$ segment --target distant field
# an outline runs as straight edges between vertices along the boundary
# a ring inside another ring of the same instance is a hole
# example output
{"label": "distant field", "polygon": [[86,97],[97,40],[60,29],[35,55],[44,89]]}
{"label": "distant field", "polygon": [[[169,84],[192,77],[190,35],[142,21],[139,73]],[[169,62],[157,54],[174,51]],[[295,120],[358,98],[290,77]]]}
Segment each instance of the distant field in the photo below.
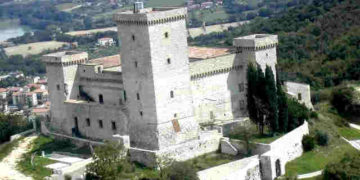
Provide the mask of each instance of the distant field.
{"label": "distant field", "polygon": [[74,36],[81,36],[95,33],[99,32],[112,31],[117,31],[117,27],[115,26],[116,27],[103,28],[95,29],[87,30],[79,31],[75,31],[67,32],[66,34]]}
{"label": "distant field", "polygon": [[51,41],[47,41],[45,42],[41,42],[25,44],[20,45],[12,47],[9,47],[4,49],[6,53],[8,56],[15,55],[20,55],[25,56],[29,55],[38,54],[46,50],[53,50],[61,47],[65,44],[68,44],[64,42]]}
{"label": "distant field", "polygon": [[174,6],[184,6],[185,4],[185,0],[148,0],[145,4],[146,7],[157,7]]}
{"label": "distant field", "polygon": [[57,5],[56,6],[56,7],[58,10],[68,12],[74,9],[81,7],[81,5],[79,5],[72,3],[65,3]]}

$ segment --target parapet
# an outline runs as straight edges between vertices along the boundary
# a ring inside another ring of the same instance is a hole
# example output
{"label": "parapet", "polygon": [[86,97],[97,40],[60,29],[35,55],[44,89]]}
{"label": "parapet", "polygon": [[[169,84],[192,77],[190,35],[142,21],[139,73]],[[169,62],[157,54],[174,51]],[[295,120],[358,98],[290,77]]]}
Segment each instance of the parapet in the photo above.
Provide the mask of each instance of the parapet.
{"label": "parapet", "polygon": [[256,48],[254,49],[269,47],[275,47],[278,43],[278,37],[277,35],[265,34],[254,34],[252,35],[240,37],[234,39],[233,44],[235,47],[248,48]]}
{"label": "parapet", "polygon": [[113,15],[113,20],[118,24],[125,24],[146,25],[153,25],[180,20],[186,20],[187,10],[186,8],[180,8],[168,7],[166,8],[148,8],[140,9],[139,12],[128,11],[124,12],[120,12]]}
{"label": "parapet", "polygon": [[42,58],[43,62],[44,62],[47,64],[61,65],[65,66],[70,65],[84,63],[88,60],[88,54],[87,52],[73,51],[64,51],[62,52],[58,52],[45,55]]}

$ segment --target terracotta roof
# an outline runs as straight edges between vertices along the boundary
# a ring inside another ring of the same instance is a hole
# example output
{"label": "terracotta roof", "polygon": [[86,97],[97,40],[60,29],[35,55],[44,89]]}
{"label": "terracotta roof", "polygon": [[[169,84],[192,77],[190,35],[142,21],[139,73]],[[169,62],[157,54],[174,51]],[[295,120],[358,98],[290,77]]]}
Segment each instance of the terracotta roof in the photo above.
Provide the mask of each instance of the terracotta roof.
{"label": "terracotta roof", "polygon": [[112,40],[114,38],[107,37],[103,37],[105,38],[100,38],[99,40],[103,41]]}
{"label": "terracotta roof", "polygon": [[42,86],[39,84],[28,84],[27,87],[32,88],[30,87],[40,88]]}
{"label": "terracotta roof", "polygon": [[226,48],[218,48],[200,47],[189,47],[188,51],[189,53],[189,58],[192,59],[205,59],[212,58],[224,55],[230,54],[230,49]]}
{"label": "terracotta roof", "polygon": [[37,84],[47,84],[47,79],[41,79],[39,80],[38,80]]}
{"label": "terracotta roof", "polygon": [[31,92],[38,93],[43,93],[47,92],[47,90],[38,88],[39,89],[37,89]]}
{"label": "terracotta roof", "polygon": [[3,88],[0,88],[0,93],[7,92],[7,89]]}
{"label": "terracotta roof", "polygon": [[35,113],[45,113],[49,111],[49,109],[47,108],[36,108],[32,109],[32,112]]}
{"label": "terracotta roof", "polygon": [[15,92],[20,90],[22,88],[18,87],[11,87],[7,89],[10,91],[14,91],[12,92],[16,91]]}
{"label": "terracotta roof", "polygon": [[104,68],[114,67],[115,66],[119,66],[121,65],[120,56],[121,55],[112,55],[114,56],[109,56],[96,59],[90,60],[89,64],[90,63],[99,64],[99,65],[103,65]]}

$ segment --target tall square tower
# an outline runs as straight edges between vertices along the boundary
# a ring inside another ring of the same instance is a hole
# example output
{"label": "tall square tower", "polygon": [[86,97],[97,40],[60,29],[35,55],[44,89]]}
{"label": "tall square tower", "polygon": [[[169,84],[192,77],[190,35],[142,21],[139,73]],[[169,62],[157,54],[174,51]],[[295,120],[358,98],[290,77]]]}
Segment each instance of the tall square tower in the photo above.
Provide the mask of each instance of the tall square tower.
{"label": "tall square tower", "polygon": [[123,75],[125,102],[129,110],[130,118],[129,127],[131,147],[139,148],[149,150],[160,150],[198,138],[199,125],[194,118],[190,81],[187,38],[186,24],[185,20],[187,11],[185,8],[157,8],[139,9],[135,8],[133,12],[126,12],[115,14],[114,19],[118,26],[119,37],[121,44],[122,69]]}

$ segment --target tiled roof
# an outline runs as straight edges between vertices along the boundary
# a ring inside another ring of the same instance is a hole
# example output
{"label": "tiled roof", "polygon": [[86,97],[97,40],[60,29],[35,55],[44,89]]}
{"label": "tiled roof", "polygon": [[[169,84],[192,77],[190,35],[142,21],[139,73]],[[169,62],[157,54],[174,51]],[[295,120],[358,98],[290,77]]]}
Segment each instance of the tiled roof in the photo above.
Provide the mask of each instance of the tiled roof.
{"label": "tiled roof", "polygon": [[7,89],[3,88],[0,88],[0,93],[7,92]]}
{"label": "tiled roof", "polygon": [[191,59],[205,59],[212,58],[224,55],[231,54],[230,49],[226,48],[217,48],[201,47],[197,47],[191,46],[193,47],[189,47],[188,51],[190,60]]}
{"label": "tiled roof", "polygon": [[32,112],[35,113],[45,113],[49,111],[49,109],[47,108],[36,108],[32,109]]}
{"label": "tiled roof", "polygon": [[115,66],[119,66],[121,65],[120,56],[121,55],[112,55],[114,56],[109,56],[96,59],[90,60],[89,64],[90,63],[96,64],[103,65],[104,68],[114,67]]}
{"label": "tiled roof", "polygon": [[46,93],[47,91],[48,90],[37,88],[39,89],[37,89],[31,92],[38,93]]}
{"label": "tiled roof", "polygon": [[101,41],[106,41],[114,39],[109,37],[106,37],[98,39]]}

